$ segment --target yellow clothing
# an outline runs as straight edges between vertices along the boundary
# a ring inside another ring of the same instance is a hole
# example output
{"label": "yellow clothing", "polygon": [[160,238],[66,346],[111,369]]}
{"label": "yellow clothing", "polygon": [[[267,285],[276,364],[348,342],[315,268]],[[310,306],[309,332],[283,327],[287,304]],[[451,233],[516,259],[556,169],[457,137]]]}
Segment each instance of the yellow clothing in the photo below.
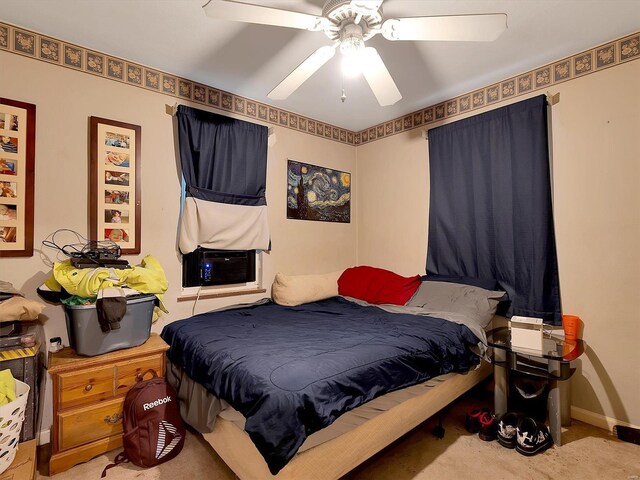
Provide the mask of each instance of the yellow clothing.
{"label": "yellow clothing", "polygon": [[15,400],[16,400],[15,381],[10,369],[5,370],[0,371],[0,405],[5,405]]}
{"label": "yellow clothing", "polygon": [[155,294],[160,302],[160,309],[168,314],[163,301],[163,293],[168,289],[168,282],[163,268],[155,257],[148,255],[142,261],[140,265],[125,269],[103,268],[105,267],[79,269],[71,265],[70,260],[54,263],[53,274],[45,283],[49,290],[59,292],[63,288],[70,294],[82,297],[96,297],[98,290],[116,286],[127,286],[142,293]]}

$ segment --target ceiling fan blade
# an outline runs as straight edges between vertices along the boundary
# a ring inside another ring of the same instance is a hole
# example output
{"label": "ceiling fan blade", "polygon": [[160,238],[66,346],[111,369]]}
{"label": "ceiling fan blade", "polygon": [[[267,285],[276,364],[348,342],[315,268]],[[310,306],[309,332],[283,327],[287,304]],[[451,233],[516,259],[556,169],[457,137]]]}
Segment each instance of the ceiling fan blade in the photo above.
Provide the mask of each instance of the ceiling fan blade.
{"label": "ceiling fan blade", "polygon": [[368,12],[376,12],[380,7],[384,0],[351,0],[351,6],[354,11],[358,11],[363,14],[365,14]]}
{"label": "ceiling fan blade", "polygon": [[275,100],[282,100],[287,98],[309,78],[313,74],[323,66],[328,61],[334,56],[337,44],[330,46],[323,46],[318,49],[305,60],[294,70],[278,85],[268,94],[269,98]]}
{"label": "ceiling fan blade", "polygon": [[203,8],[207,16],[216,19],[285,27],[316,31],[323,29],[328,21],[325,17],[303,13],[273,8],[264,6],[238,2],[230,0],[210,0]]}
{"label": "ceiling fan blade", "polygon": [[407,40],[420,41],[424,40],[439,41],[493,41],[507,28],[506,19],[506,14],[480,14],[474,15],[439,16],[389,19],[382,24],[382,35],[389,40]]}
{"label": "ceiling fan blade", "polygon": [[364,76],[381,106],[385,106],[392,105],[399,101],[402,97],[394,81],[381,58],[375,48],[368,47],[362,52],[361,69]]}

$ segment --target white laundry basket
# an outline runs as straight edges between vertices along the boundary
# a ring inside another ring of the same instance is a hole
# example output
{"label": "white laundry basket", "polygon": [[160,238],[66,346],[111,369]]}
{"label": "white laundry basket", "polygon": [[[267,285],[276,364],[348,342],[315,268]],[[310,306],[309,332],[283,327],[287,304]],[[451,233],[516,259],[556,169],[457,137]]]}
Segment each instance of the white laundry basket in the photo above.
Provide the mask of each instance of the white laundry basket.
{"label": "white laundry basket", "polygon": [[22,427],[25,417],[26,404],[30,389],[29,385],[18,380],[15,380],[16,400],[4,405],[0,406],[0,474],[4,472],[11,464],[16,456],[19,439]]}

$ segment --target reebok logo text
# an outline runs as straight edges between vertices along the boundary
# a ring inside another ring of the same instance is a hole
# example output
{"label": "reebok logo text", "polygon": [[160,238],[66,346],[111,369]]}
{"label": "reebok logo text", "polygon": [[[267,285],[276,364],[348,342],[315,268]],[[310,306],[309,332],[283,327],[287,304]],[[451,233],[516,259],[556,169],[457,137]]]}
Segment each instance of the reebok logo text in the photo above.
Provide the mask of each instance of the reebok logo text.
{"label": "reebok logo text", "polygon": [[163,398],[160,398],[152,402],[143,404],[143,407],[144,411],[158,406],[162,404],[168,403],[172,400],[170,396],[167,396]]}

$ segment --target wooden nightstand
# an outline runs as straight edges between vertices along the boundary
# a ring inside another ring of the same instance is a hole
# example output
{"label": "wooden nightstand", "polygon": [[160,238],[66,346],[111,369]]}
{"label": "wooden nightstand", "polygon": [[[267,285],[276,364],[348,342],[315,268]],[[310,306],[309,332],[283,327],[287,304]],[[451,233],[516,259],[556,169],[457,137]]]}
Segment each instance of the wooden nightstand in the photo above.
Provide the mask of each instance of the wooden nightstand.
{"label": "wooden nightstand", "polygon": [[75,465],[122,445],[122,413],[124,398],[129,389],[135,384],[138,377],[151,367],[160,376],[164,376],[166,364],[165,355],[168,345],[156,334],[152,334],[148,341],[140,346],[93,357],[78,356],[71,348],[66,348],[60,352],[50,354],[48,371],[52,375],[53,387],[53,411],[52,454],[49,466],[50,475],[64,471]]}

